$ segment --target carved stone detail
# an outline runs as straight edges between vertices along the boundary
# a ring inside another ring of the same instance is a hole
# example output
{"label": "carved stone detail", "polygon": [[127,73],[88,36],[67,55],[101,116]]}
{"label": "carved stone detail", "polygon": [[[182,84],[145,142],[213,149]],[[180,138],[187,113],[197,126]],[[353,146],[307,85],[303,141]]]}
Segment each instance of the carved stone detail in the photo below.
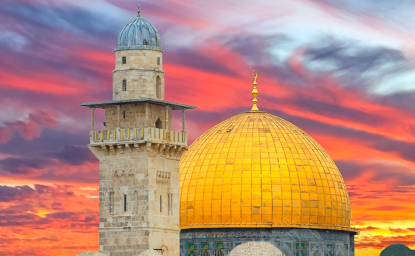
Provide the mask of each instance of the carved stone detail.
{"label": "carved stone detail", "polygon": [[114,145],[109,145],[109,149],[111,153],[111,154],[116,155],[116,151]]}
{"label": "carved stone detail", "polygon": [[120,153],[123,154],[124,152],[121,144],[117,144],[117,148]]}
{"label": "carved stone detail", "polygon": [[131,152],[132,152],[132,149],[129,144],[125,144],[125,148],[130,150],[128,151]]}
{"label": "carved stone detail", "polygon": [[101,145],[101,147],[105,155],[108,155],[109,154],[108,147],[107,149],[106,145]]}

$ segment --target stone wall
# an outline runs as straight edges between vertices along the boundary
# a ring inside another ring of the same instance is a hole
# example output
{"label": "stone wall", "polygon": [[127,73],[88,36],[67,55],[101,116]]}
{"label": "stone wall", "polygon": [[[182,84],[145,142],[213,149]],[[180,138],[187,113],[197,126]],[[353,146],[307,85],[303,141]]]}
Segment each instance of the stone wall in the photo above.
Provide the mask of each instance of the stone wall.
{"label": "stone wall", "polygon": [[[150,68],[162,70],[163,64],[163,59],[162,52],[154,50],[143,49],[141,50],[123,50],[115,51],[115,69],[130,68]],[[126,57],[126,64],[122,64],[122,57]],[[160,58],[160,65],[157,64],[157,58]]]}
{"label": "stone wall", "polygon": [[[164,89],[165,85],[164,80],[164,72],[162,69],[162,52],[153,50],[123,50],[121,51],[115,51],[115,57],[116,61],[115,65],[115,69],[113,72],[113,100],[122,100],[144,98],[154,98],[164,100]],[[126,91],[123,90],[123,80],[126,80]],[[126,57],[126,64],[122,64],[122,57]],[[158,94],[157,91],[157,84],[159,84]],[[160,64],[158,66],[158,58]]]}
{"label": "stone wall", "polygon": [[[147,115],[148,120],[148,124],[146,124],[146,103],[138,103],[134,104],[128,104],[120,105],[120,128],[143,127],[154,127],[158,118],[162,123],[162,128],[171,131],[172,110],[168,107],[167,125],[167,129],[166,128],[166,110],[165,106],[156,105],[148,104],[149,111]],[[118,111],[117,106],[107,106],[105,110],[106,128],[110,130],[117,127],[118,119]],[[124,110],[125,112],[125,119],[124,116]]]}
{"label": "stone wall", "polygon": [[[183,151],[161,150],[160,144],[143,143],[137,148],[121,151],[117,149],[113,152],[104,151],[99,147],[88,146],[94,155],[99,159],[99,180],[100,216],[99,239],[100,252],[110,256],[135,256],[148,249],[164,249],[167,253],[162,255],[179,256],[179,250],[179,168],[179,161]],[[160,194],[166,201],[166,206],[161,213],[158,202]],[[172,211],[168,211],[169,207],[167,199],[171,195]],[[158,187],[159,182],[163,183],[163,188]]]}

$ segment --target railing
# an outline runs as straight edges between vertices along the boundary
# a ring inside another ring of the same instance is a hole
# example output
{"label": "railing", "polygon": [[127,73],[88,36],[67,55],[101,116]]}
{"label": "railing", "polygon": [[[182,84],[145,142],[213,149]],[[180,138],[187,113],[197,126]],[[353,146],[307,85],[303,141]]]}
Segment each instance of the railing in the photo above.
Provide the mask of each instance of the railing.
{"label": "railing", "polygon": [[118,128],[111,130],[92,131],[90,143],[113,142],[126,141],[155,140],[162,140],[179,143],[183,143],[187,144],[187,137],[185,132],[181,132],[169,131],[164,129],[152,128],[154,127],[147,128],[142,127],[138,128]]}

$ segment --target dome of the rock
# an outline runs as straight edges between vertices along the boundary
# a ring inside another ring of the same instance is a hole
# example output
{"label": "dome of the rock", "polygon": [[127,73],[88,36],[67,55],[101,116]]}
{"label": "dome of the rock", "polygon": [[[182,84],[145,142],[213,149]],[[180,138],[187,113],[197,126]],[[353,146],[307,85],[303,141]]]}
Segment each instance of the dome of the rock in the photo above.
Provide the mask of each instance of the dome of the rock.
{"label": "dome of the rock", "polygon": [[244,227],[289,227],[344,230],[350,230],[350,203],[345,183],[336,165],[327,153],[312,137],[296,126],[280,118],[262,111],[248,111],[221,122],[203,134],[191,145],[181,161],[180,168],[180,229],[199,228]]}

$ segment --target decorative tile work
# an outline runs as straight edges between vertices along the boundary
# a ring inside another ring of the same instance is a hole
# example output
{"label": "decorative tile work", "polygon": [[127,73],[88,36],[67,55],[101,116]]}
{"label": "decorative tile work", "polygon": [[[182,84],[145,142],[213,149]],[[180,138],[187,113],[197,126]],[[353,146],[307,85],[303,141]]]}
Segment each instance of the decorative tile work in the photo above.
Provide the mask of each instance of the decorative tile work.
{"label": "decorative tile work", "polygon": [[[205,229],[181,230],[180,238],[181,248],[196,248],[192,251],[197,255],[208,256],[221,255],[225,256],[236,247],[247,242],[256,241],[256,242],[263,241],[271,244],[280,250],[286,256],[354,256],[350,242],[352,232],[322,230],[300,229],[285,229],[273,228],[269,229],[261,228],[256,229],[250,228],[243,229],[231,228],[229,229]],[[181,256],[189,255],[182,249]]]}
{"label": "decorative tile work", "polygon": [[301,243],[296,243],[296,247],[295,252],[296,250],[296,256],[308,256],[306,255],[307,251],[307,243],[303,242],[300,244]]}
{"label": "decorative tile work", "polygon": [[334,253],[333,251],[334,247],[333,249],[333,244],[326,244],[325,253],[324,255],[327,256],[331,256],[335,255],[332,253]]}
{"label": "decorative tile work", "polygon": [[296,126],[280,118],[264,112],[246,112],[226,120],[207,131],[192,144],[181,160],[180,169],[180,229],[198,228],[261,227],[289,227],[357,231],[350,227],[350,205],[346,186],[340,173],[332,159],[316,141]]}
{"label": "decorative tile work", "polygon": [[286,256],[294,256],[293,241],[283,241],[283,245],[281,249],[282,249],[282,250]]}
{"label": "decorative tile work", "polygon": [[195,256],[197,255],[196,251],[197,253],[197,248],[195,243],[187,243],[186,248],[187,246],[187,254],[185,255],[190,256]]}

